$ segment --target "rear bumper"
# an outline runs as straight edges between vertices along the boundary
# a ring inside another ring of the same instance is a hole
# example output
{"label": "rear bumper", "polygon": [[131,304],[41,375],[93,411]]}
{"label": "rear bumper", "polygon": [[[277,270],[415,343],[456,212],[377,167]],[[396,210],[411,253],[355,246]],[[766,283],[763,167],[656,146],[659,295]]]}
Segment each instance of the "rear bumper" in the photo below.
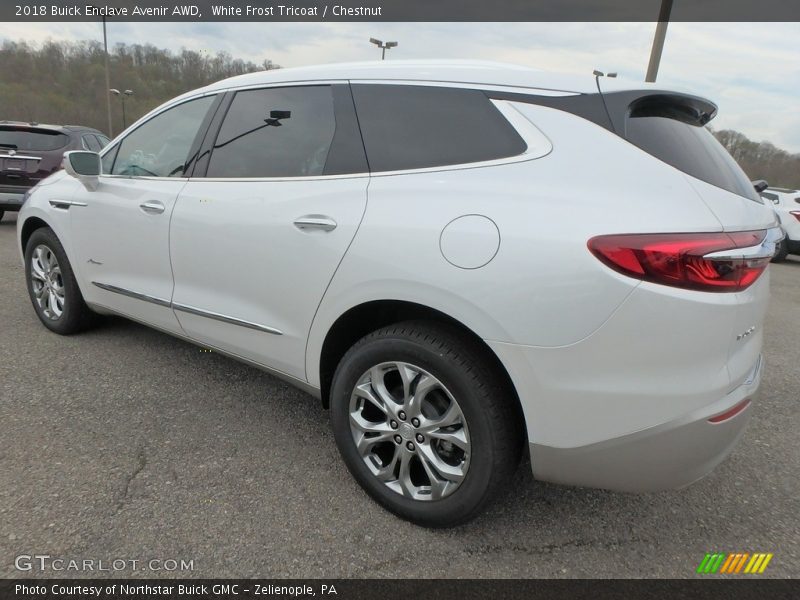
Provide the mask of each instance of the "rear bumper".
{"label": "rear bumper", "polygon": [[[758,362],[745,382],[717,402],[672,421],[613,439],[579,447],[559,448],[530,443],[530,450],[534,476],[538,479],[550,482],[630,492],[642,492],[681,488],[690,484],[706,475],[728,456],[740,438],[750,417],[752,402],[756,398],[761,378],[763,361],[759,358]],[[733,417],[713,424],[710,419],[742,404],[748,400],[752,401]]]}
{"label": "rear bumper", "polygon": [[21,206],[22,206],[24,197],[24,191],[19,193],[4,192],[0,192],[0,210],[7,211],[18,211]]}

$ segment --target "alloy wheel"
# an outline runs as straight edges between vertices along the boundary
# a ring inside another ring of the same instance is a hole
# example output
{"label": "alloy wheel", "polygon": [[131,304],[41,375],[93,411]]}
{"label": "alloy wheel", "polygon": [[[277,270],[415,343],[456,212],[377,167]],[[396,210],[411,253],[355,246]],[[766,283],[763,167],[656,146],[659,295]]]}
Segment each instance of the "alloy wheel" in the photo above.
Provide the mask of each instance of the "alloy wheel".
{"label": "alloy wheel", "polygon": [[41,244],[35,248],[31,257],[30,271],[33,296],[42,314],[49,319],[56,320],[60,318],[65,308],[65,289],[61,269],[55,254],[48,246]]}
{"label": "alloy wheel", "polygon": [[423,369],[405,362],[389,362],[375,365],[360,377],[351,396],[349,408],[350,429],[357,451],[373,475],[396,493],[413,500],[437,500],[452,494],[463,482],[469,468],[470,456],[470,436],[465,418],[456,399],[441,381]]}

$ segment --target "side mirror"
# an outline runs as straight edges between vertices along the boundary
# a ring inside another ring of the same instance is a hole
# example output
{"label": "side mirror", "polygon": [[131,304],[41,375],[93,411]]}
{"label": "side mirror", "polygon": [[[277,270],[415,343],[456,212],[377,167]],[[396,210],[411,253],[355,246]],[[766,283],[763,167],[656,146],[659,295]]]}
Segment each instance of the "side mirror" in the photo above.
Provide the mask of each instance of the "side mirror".
{"label": "side mirror", "polygon": [[751,181],[757,193],[759,194],[768,188],[769,186],[768,182],[762,179],[759,180]]}
{"label": "side mirror", "polygon": [[101,160],[99,154],[95,152],[85,151],[71,151],[64,153],[63,164],[65,171],[71,176],[77,179],[90,191],[96,190],[99,184],[99,176],[101,172]]}

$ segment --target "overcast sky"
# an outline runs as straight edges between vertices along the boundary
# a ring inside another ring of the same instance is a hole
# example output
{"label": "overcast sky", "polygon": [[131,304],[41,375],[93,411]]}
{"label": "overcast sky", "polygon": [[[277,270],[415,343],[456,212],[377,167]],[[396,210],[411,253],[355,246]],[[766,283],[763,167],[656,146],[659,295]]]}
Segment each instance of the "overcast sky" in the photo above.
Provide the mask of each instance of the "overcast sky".
{"label": "overcast sky", "polygon": [[[109,43],[150,43],[161,48],[202,50],[212,53],[225,50],[233,56],[258,62],[269,59],[285,67],[331,62],[376,59],[380,51],[368,42],[369,37],[398,41],[400,46],[387,52],[387,59],[452,58],[496,60],[517,63],[541,69],[589,74],[594,69],[619,72],[620,77],[643,81],[655,24],[648,23],[113,23],[109,24]],[[792,152],[800,152],[800,23],[670,23],[658,82],[678,85],[714,100],[721,107],[713,127],[738,129],[755,140],[768,140]],[[33,41],[103,39],[100,23],[0,23],[0,39]]]}

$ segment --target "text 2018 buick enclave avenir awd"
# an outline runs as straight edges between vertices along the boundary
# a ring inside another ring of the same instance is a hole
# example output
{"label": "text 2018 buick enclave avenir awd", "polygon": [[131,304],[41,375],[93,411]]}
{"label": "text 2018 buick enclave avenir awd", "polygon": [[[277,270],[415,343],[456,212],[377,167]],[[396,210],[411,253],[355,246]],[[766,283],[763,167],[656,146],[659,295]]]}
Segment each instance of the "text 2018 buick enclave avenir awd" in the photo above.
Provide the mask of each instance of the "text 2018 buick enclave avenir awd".
{"label": "text 2018 buick enclave avenir awd", "polygon": [[99,154],[73,151],[65,157],[65,168],[30,192],[17,224],[32,305],[45,327],[62,334],[78,332],[99,312],[122,315],[268,370],[317,396],[329,408],[337,446],[351,473],[372,498],[402,517],[430,527],[455,525],[476,516],[510,477],[527,448],[535,476],[541,480],[632,491],[681,487],[703,476],[729,453],[744,429],[761,376],[762,327],[768,300],[768,263],[782,234],[750,182],[705,127],[717,111],[713,102],[657,86],[552,74],[489,62],[391,62],[274,70],[235,77],[183,95],[145,115]]}

